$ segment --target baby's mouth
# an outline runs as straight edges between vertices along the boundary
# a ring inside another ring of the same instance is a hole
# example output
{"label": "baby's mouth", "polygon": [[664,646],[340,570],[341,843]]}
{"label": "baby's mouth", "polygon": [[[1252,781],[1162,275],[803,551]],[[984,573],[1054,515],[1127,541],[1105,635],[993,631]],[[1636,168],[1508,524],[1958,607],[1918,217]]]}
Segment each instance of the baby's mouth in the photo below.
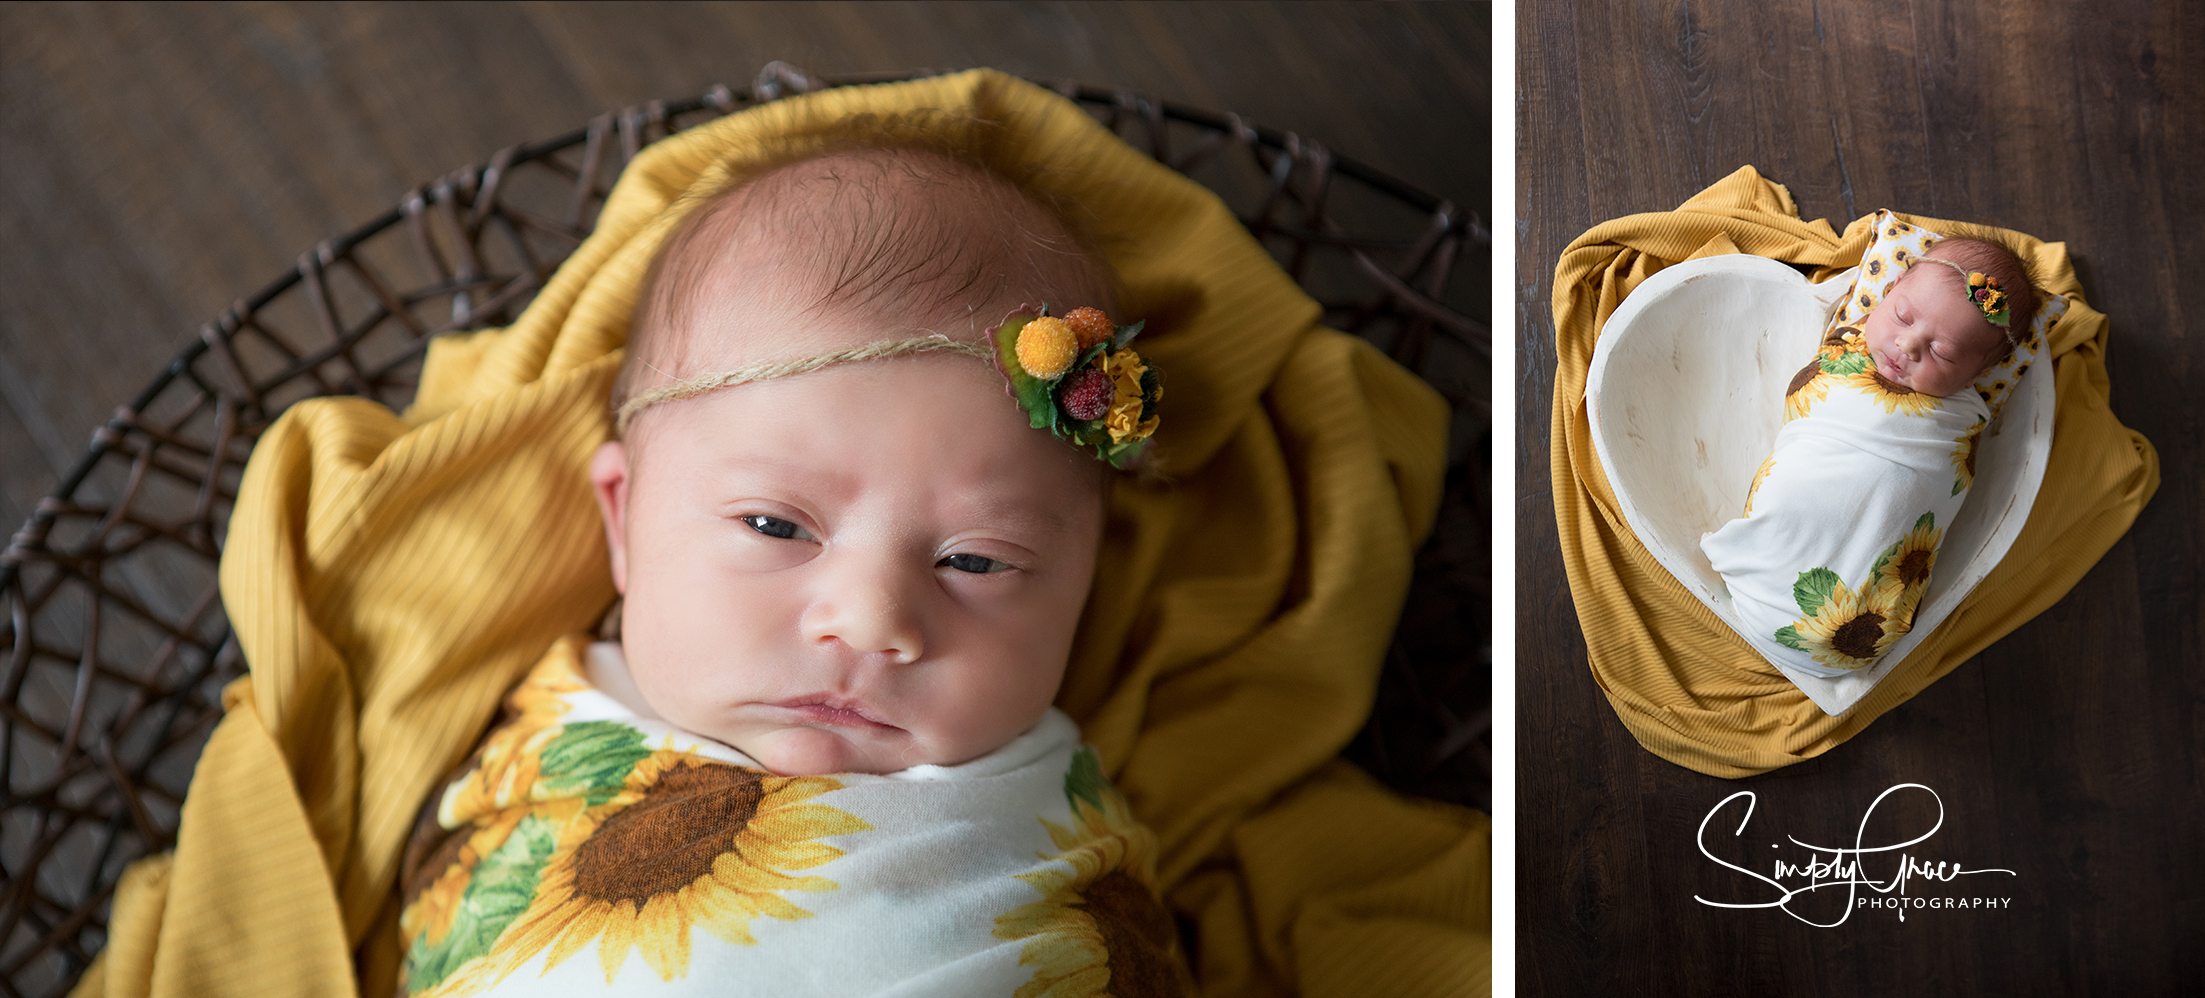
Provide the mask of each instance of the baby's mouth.
{"label": "baby's mouth", "polygon": [[861,729],[884,730],[900,730],[897,726],[878,720],[869,714],[861,701],[821,693],[805,695],[765,705],[788,711],[801,716],[811,723]]}

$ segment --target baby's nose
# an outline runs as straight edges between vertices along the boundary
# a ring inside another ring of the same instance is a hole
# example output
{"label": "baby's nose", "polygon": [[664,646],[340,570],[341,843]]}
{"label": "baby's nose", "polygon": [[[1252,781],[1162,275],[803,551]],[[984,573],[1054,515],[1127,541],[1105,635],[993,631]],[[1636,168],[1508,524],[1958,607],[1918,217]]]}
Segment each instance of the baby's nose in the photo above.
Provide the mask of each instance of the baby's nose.
{"label": "baby's nose", "polygon": [[805,640],[816,643],[835,641],[863,655],[884,654],[902,665],[917,661],[924,653],[923,603],[925,596],[917,580],[891,566],[867,563],[872,560],[853,556],[824,582],[820,595],[808,608],[800,625]]}

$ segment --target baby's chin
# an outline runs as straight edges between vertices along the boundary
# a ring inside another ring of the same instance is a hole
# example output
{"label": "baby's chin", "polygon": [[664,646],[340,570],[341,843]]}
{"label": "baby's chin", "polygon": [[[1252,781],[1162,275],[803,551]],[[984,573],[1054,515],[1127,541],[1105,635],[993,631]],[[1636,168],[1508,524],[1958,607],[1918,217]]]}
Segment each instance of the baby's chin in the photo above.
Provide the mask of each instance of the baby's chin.
{"label": "baby's chin", "polygon": [[925,760],[888,758],[883,746],[868,744],[858,738],[848,737],[831,727],[796,726],[776,729],[745,738],[735,746],[777,776],[790,777],[816,776],[840,773],[887,773],[909,768]]}

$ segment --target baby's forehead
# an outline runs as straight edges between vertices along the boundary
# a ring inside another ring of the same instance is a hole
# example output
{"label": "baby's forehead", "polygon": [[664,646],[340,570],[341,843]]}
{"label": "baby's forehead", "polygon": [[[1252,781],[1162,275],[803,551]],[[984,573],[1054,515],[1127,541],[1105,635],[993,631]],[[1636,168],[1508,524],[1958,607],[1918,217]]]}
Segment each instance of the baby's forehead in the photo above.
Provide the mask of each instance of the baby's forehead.
{"label": "baby's forehead", "polygon": [[756,489],[828,503],[848,503],[870,496],[937,506],[965,520],[1014,521],[1036,527],[1063,527],[1068,496],[1100,495],[1107,466],[1028,424],[1027,417],[1008,396],[1000,373],[986,362],[957,354],[857,361],[784,378],[745,384],[663,406],[647,435],[649,452],[691,469],[705,488]]}

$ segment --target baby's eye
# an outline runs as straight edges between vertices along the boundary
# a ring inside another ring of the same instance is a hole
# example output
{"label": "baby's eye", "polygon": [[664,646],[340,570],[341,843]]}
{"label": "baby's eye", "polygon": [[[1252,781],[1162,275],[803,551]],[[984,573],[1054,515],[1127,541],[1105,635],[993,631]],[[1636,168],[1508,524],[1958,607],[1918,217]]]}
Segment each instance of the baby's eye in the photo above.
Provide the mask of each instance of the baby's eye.
{"label": "baby's eye", "polygon": [[954,554],[946,557],[937,562],[937,567],[946,567],[962,572],[977,574],[987,574],[1002,571],[1009,567],[1006,563],[974,554]]}
{"label": "baby's eye", "polygon": [[751,515],[739,518],[749,527],[760,534],[779,539],[813,540],[816,539],[800,526],[788,520],[766,515]]}

